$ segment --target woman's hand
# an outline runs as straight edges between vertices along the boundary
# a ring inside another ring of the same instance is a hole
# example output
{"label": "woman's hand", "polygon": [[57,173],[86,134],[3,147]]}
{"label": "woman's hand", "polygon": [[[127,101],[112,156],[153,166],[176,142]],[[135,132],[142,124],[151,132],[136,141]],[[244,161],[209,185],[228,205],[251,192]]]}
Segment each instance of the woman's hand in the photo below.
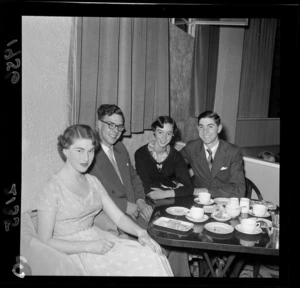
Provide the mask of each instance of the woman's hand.
{"label": "woman's hand", "polygon": [[158,188],[150,188],[153,190],[147,194],[147,196],[154,200],[161,199],[169,198],[171,197],[175,197],[175,195],[174,190],[162,190]]}
{"label": "woman's hand", "polygon": [[162,255],[162,251],[160,245],[150,237],[146,231],[145,230],[140,234],[138,235],[138,239],[139,243],[143,246],[147,245],[155,252],[161,255]]}
{"label": "woman's hand", "polygon": [[106,239],[98,239],[100,240],[87,241],[84,251],[89,253],[100,254],[104,254],[108,252],[114,247],[115,243],[110,241]]}

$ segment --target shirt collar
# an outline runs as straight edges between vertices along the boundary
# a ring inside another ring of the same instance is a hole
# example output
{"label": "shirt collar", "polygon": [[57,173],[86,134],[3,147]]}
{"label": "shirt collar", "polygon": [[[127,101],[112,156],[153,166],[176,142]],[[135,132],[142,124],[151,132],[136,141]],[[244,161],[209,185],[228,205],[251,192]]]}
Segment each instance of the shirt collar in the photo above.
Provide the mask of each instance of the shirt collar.
{"label": "shirt collar", "polygon": [[101,144],[101,147],[106,154],[108,154],[108,151],[111,149],[113,149],[113,146],[109,148],[105,145],[103,143],[99,143]]}
{"label": "shirt collar", "polygon": [[[211,148],[210,147],[211,152],[212,150],[212,157],[214,158],[216,152],[218,148],[220,141],[218,140],[217,144]],[[205,152],[208,158],[208,154],[207,149],[209,149],[206,145],[204,144],[203,143],[205,151]]]}

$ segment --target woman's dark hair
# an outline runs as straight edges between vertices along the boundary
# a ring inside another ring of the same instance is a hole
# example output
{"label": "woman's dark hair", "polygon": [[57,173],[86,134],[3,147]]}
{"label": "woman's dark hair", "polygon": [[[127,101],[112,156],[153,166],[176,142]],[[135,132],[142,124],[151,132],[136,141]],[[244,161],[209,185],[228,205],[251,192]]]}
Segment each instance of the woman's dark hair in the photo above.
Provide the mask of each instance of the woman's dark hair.
{"label": "woman's dark hair", "polygon": [[155,132],[157,127],[163,128],[164,126],[164,124],[171,124],[173,127],[173,133],[174,135],[172,139],[172,142],[177,140],[176,139],[178,138],[179,130],[175,121],[169,116],[159,116],[151,125],[152,130]]}
{"label": "woman's dark hair", "polygon": [[64,153],[63,154],[63,149],[67,149],[73,144],[76,139],[88,139],[92,140],[92,142],[95,148],[96,151],[99,146],[99,141],[97,135],[90,126],[81,124],[76,124],[78,125],[72,125],[67,128],[66,129],[63,134],[58,137],[58,141],[57,145],[59,154],[64,162],[65,160],[66,162],[66,157]]}
{"label": "woman's dark hair", "polygon": [[203,118],[209,118],[214,119],[215,122],[217,126],[219,126],[221,122],[220,116],[216,113],[212,111],[208,110],[209,111],[206,111],[202,113],[198,116],[198,126],[200,121]]}

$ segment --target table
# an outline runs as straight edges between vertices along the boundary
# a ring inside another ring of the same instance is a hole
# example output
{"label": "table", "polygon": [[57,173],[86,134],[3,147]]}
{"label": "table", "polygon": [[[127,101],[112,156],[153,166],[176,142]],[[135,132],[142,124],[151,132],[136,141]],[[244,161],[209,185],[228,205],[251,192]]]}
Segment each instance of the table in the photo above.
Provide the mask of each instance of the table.
{"label": "table", "polygon": [[[242,253],[265,255],[279,256],[279,250],[278,245],[273,244],[265,228],[262,228],[263,232],[257,235],[247,235],[236,230],[229,234],[218,234],[207,231],[204,227],[205,224],[211,222],[216,222],[216,220],[211,217],[211,214],[207,214],[209,217],[207,221],[200,223],[194,223],[185,218],[185,216],[176,216],[168,214],[166,211],[167,207],[178,206],[189,208],[199,205],[194,202],[194,196],[188,196],[169,199],[165,199],[153,201],[155,207],[147,229],[150,236],[161,245],[198,249],[202,250],[212,276],[223,277],[237,254]],[[186,232],[180,232],[176,230],[156,226],[156,225],[152,223],[160,217],[166,217],[188,222],[195,224],[193,228]],[[210,259],[208,253],[210,251],[224,251],[229,253],[226,265],[217,276],[213,268],[216,263]],[[241,214],[237,217],[221,223],[227,223],[234,227],[238,224],[242,218],[254,217],[247,214]],[[271,220],[271,216],[265,219]]]}

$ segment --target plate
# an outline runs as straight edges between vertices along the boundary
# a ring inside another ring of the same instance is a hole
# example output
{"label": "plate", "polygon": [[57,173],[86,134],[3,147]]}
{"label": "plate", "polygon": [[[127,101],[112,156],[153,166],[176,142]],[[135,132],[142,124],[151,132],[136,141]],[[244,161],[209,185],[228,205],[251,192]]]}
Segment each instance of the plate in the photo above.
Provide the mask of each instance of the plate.
{"label": "plate", "polygon": [[242,228],[241,224],[239,224],[235,226],[235,228],[238,232],[249,235],[256,235],[262,233],[262,232],[261,228],[258,228],[254,231],[250,233],[248,232],[244,232],[242,229]]}
{"label": "plate", "polygon": [[194,224],[189,222],[183,221],[165,217],[160,217],[153,222],[153,224],[158,226],[175,230],[183,232],[186,232],[193,228]]}
{"label": "plate", "polygon": [[205,213],[213,213],[216,209],[216,205],[210,205],[208,206],[203,206],[204,212]]}
{"label": "plate", "polygon": [[258,216],[254,214],[253,213],[252,208],[251,211],[250,209],[248,213],[253,216],[258,217],[269,217],[270,215],[270,213],[268,211],[264,214],[266,215],[260,216]]}
{"label": "plate", "polygon": [[194,201],[198,204],[206,205],[210,205],[214,203],[214,200],[212,199],[211,198],[209,202],[205,204],[199,201],[198,198],[195,198]]}
{"label": "plate", "polygon": [[172,207],[170,207],[166,209],[166,212],[172,215],[178,216],[182,216],[186,214],[189,209],[184,207],[174,206]]}
{"label": "plate", "polygon": [[215,203],[223,205],[227,205],[229,201],[229,198],[218,197],[220,198],[216,198],[214,199]]}
{"label": "plate", "polygon": [[213,233],[222,234],[227,234],[232,233],[234,229],[233,228],[232,226],[224,223],[216,222],[212,222],[205,224],[204,228]]}
{"label": "plate", "polygon": [[189,220],[193,222],[199,223],[204,222],[207,220],[208,220],[209,217],[208,216],[204,214],[203,218],[198,220],[191,217],[187,215],[184,216]]}
{"label": "plate", "polygon": [[211,217],[218,221],[224,222],[230,220],[231,218],[232,217],[228,214],[224,212],[220,211],[215,211],[217,212],[212,213]]}

